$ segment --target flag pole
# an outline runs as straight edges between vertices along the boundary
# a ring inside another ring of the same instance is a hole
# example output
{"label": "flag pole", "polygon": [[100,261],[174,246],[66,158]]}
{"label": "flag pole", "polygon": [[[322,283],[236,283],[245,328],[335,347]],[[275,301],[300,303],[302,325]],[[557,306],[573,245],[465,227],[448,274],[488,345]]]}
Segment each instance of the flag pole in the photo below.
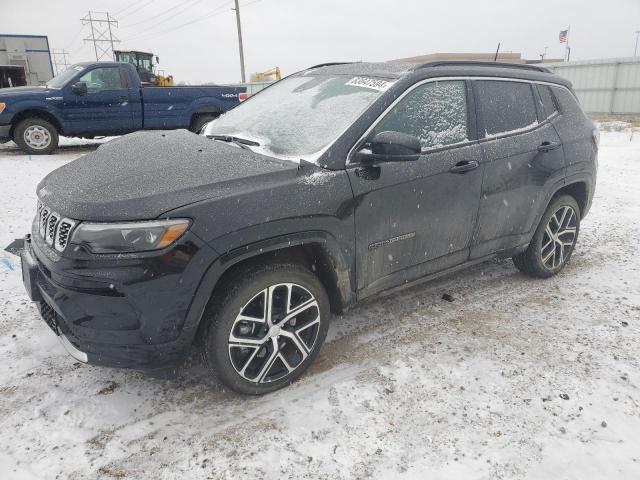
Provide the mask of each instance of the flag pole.
{"label": "flag pole", "polygon": [[569,42],[570,36],[570,26],[569,24],[567,31],[567,36],[565,48],[566,52],[565,53],[566,61],[569,62],[570,60],[571,49],[570,46]]}

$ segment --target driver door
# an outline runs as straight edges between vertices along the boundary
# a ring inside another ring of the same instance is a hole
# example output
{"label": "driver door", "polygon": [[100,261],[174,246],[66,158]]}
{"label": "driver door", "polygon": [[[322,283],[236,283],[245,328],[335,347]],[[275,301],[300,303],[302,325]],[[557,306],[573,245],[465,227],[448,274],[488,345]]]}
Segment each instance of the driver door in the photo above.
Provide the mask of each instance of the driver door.
{"label": "driver door", "polygon": [[133,110],[132,102],[130,101],[126,78],[118,66],[101,66],[88,71],[78,78],[73,84],[79,82],[86,84],[87,88],[86,94],[81,94],[74,92],[71,84],[66,87],[64,94],[64,113],[66,124],[70,126],[64,133],[78,133],[109,134],[126,132],[134,129]]}
{"label": "driver door", "polygon": [[470,241],[477,215],[481,190],[483,165],[481,148],[475,140],[475,116],[473,104],[467,100],[473,94],[466,80],[429,81],[417,86],[402,98],[373,128],[367,136],[369,140],[381,131],[399,131],[419,138],[423,149],[418,161],[389,162],[372,165],[350,165],[348,171],[356,199],[355,215],[357,280],[361,298],[377,292],[465,262],[468,258]]}

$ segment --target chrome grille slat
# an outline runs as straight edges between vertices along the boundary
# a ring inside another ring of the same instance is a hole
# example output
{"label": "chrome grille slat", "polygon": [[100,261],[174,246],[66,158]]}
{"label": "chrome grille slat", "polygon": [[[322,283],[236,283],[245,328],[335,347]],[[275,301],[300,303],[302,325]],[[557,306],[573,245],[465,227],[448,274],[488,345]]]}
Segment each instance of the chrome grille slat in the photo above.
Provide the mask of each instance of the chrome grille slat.
{"label": "chrome grille slat", "polygon": [[40,236],[44,239],[47,244],[53,247],[60,252],[64,251],[68,244],[73,230],[78,222],[69,218],[65,218],[50,209],[38,201],[37,210],[38,228]]}
{"label": "chrome grille slat", "polygon": [[56,212],[51,212],[47,220],[45,236],[46,241],[49,245],[53,245],[54,240],[56,236],[57,228],[59,220],[59,216]]}

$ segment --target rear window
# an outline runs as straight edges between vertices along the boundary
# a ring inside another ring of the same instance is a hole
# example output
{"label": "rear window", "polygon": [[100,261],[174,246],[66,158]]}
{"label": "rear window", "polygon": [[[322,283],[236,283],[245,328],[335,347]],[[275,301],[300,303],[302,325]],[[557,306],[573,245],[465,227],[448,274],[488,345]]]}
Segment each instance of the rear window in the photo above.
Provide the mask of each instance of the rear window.
{"label": "rear window", "polygon": [[558,111],[556,102],[550,87],[546,85],[538,85],[538,90],[542,101],[543,107],[545,114],[545,119],[551,116]]}
{"label": "rear window", "polygon": [[495,136],[528,128],[537,124],[537,115],[533,93],[530,83],[506,81],[477,81],[478,104],[484,121],[485,137]]}

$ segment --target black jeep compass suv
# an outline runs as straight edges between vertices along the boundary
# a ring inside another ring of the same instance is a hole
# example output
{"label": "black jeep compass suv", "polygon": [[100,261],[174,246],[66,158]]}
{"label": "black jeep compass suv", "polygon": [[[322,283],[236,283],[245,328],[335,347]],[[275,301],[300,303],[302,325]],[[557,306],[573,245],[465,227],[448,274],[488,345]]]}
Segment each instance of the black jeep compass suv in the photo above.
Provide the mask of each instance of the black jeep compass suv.
{"label": "black jeep compass suv", "polygon": [[197,343],[209,368],[222,382],[238,392],[258,394],[281,388],[300,376],[320,352],[332,314],[376,293],[496,257],[512,257],[517,268],[530,275],[546,278],[559,272],[569,260],[594,193],[599,134],[578,104],[570,83],[540,67],[493,63],[441,62],[418,65],[357,63],[317,65],[278,82],[206,126],[202,136],[180,131],[134,133],[102,145],[98,150],[51,173],[39,184],[37,214],[22,254],[23,282],[43,317],[75,358],[91,364],[135,368],[157,374],[176,369]]}

